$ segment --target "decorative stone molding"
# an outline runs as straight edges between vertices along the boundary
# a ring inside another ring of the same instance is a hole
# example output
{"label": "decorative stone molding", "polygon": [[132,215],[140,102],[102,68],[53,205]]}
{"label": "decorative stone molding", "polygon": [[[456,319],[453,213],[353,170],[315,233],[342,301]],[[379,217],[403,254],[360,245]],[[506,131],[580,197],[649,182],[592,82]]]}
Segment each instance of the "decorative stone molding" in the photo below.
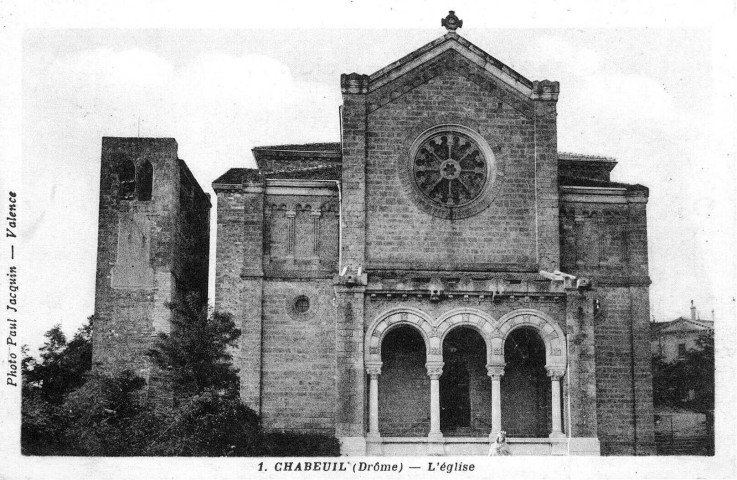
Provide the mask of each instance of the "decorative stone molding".
{"label": "decorative stone molding", "polygon": [[[366,364],[376,364],[381,363],[381,347],[383,339],[390,330],[402,325],[407,325],[418,331],[425,343],[426,350],[431,356],[434,348],[439,347],[439,339],[436,338],[431,341],[430,334],[433,326],[432,318],[425,313],[418,309],[406,307],[399,307],[388,310],[376,317],[374,321],[370,324],[365,336],[365,350],[368,354],[365,360]],[[440,356],[441,352],[438,350],[436,355]]]}
{"label": "decorative stone molding", "polygon": [[341,74],[341,91],[345,94],[365,94],[368,92],[369,84],[369,76],[364,74],[359,74],[354,72],[349,74]]}
{"label": "decorative stone molding", "polygon": [[500,379],[504,374],[505,364],[497,364],[493,365],[486,365],[487,371],[487,375],[494,380]]}
{"label": "decorative stone molding", "polygon": [[436,328],[439,336],[441,345],[448,333],[455,327],[465,326],[471,328],[479,333],[484,340],[486,346],[487,356],[487,362],[491,362],[491,343],[490,338],[495,328],[496,320],[480,310],[471,308],[458,308],[447,312],[438,319]]}
{"label": "decorative stone molding", "polygon": [[368,283],[368,277],[361,266],[355,268],[351,266],[345,266],[339,274],[335,278],[335,284],[342,285],[348,287],[365,287]]}
{"label": "decorative stone molding", "polygon": [[543,80],[541,81],[533,81],[531,97],[534,100],[555,101],[557,102],[560,90],[559,82],[555,81]]}
{"label": "decorative stone molding", "polygon": [[447,16],[441,20],[441,26],[445,27],[449,32],[455,32],[458,28],[462,28],[464,22],[456,16],[454,11],[451,10]]}
{"label": "decorative stone molding", "polygon": [[409,154],[403,166],[400,161],[400,177],[419,208],[434,216],[448,219],[469,217],[477,214],[487,208],[492,202],[498,190],[497,177],[500,171],[497,167],[497,157],[501,152],[501,148],[497,146],[492,147],[481,134],[465,125],[448,123],[433,126],[420,133],[409,146]]}
{"label": "decorative stone molding", "polygon": [[547,374],[551,379],[552,380],[560,380],[565,374],[565,368],[557,366],[546,366]]}
{"label": "decorative stone molding", "polygon": [[462,326],[474,329],[482,336],[487,348],[487,370],[490,376],[503,375],[505,363],[504,354],[504,344],[511,331],[521,327],[530,327],[537,331],[545,344],[546,354],[546,368],[550,371],[565,372],[567,357],[565,345],[565,334],[559,325],[545,313],[532,309],[520,309],[512,311],[497,321],[482,311],[470,308],[460,308],[452,310],[434,320],[421,310],[407,307],[397,307],[380,314],[367,329],[365,337],[365,361],[367,365],[381,363],[381,347],[383,339],[390,330],[402,325],[410,326],[419,332],[425,344],[427,355],[427,365],[435,365],[442,364],[442,345],[445,338],[453,328]]}
{"label": "decorative stone molding", "polygon": [[499,344],[499,348],[503,348],[504,343],[509,334],[514,330],[521,327],[531,327],[538,331],[544,343],[546,352],[546,368],[550,368],[559,367],[565,369],[567,358],[565,344],[565,334],[561,327],[550,317],[546,314],[537,310],[527,308],[515,310],[502,317],[499,321],[499,331],[501,336]]}
{"label": "decorative stone molding", "polygon": [[381,374],[382,365],[383,365],[380,361],[379,363],[375,363],[369,364],[366,365],[366,371],[368,375],[377,375],[377,376]]}
{"label": "decorative stone molding", "polygon": [[438,379],[442,375],[444,363],[442,362],[429,362],[425,364],[428,374],[432,379]]}

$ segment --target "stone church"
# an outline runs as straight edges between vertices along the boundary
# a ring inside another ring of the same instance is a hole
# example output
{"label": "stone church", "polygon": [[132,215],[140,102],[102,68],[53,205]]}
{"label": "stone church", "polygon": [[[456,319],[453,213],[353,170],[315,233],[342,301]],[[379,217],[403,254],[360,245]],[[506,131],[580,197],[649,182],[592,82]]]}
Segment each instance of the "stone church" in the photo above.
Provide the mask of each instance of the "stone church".
{"label": "stone church", "polygon": [[[486,454],[491,436],[504,429],[514,455],[646,455],[654,452],[650,358],[646,211],[648,188],[609,180],[616,163],[612,158],[558,152],[557,143],[558,81],[530,81],[455,32],[462,23],[452,12],[442,21],[448,33],[370,75],[354,73],[341,75],[340,142],[254,147],[257,169],[232,168],[213,182],[217,205],[215,308],[233,314],[243,333],[234,358],[240,370],[242,400],[261,415],[265,429],[323,433],[337,436],[346,455],[453,455]],[[102,144],[94,361],[104,369],[131,368],[150,379],[153,374],[144,354],[157,331],[170,331],[170,312],[165,305],[191,291],[207,294],[210,200],[178,155],[174,139],[104,137]]]}

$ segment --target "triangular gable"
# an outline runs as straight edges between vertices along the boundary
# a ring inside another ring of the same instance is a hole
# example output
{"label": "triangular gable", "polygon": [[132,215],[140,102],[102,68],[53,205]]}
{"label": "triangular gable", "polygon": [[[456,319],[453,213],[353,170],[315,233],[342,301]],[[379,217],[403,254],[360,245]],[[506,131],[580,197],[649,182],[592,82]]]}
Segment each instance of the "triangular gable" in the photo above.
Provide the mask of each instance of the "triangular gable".
{"label": "triangular gable", "polygon": [[526,97],[530,97],[533,92],[533,82],[523,76],[454,32],[449,32],[444,35],[374,73],[369,76],[369,93],[378,89],[418,67],[429,62],[448,51],[453,50],[472,63]]}
{"label": "triangular gable", "polygon": [[671,322],[670,321],[668,326],[661,329],[657,333],[671,333],[693,331],[703,331],[710,330],[711,328],[699,322],[684,318],[681,318]]}
{"label": "triangular gable", "polygon": [[452,71],[465,77],[482,88],[498,96],[500,101],[510,106],[528,118],[533,117],[532,100],[557,101],[559,92],[559,83],[547,80],[531,81],[455,33],[450,32],[370,75],[354,73],[341,75],[341,89],[344,94],[367,94],[367,111],[370,113],[402,96],[406,93],[447,71]]}

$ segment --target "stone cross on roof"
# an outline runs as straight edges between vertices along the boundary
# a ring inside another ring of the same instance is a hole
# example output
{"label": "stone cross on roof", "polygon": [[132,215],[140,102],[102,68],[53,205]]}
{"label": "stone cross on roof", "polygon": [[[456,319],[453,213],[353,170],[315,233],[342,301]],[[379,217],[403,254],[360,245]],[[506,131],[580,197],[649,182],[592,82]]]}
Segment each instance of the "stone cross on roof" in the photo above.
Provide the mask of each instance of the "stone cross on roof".
{"label": "stone cross on roof", "polygon": [[441,26],[445,27],[449,31],[454,31],[458,28],[461,28],[464,22],[458,18],[455,14],[455,12],[451,10],[448,15],[443,19],[441,19]]}

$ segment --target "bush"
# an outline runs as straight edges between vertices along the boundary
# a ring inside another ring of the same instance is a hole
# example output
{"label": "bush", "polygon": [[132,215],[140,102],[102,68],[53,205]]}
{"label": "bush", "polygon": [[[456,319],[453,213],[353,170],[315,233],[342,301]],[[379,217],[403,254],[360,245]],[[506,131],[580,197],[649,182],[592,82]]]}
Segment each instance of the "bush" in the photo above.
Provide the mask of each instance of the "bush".
{"label": "bush", "polygon": [[[240,334],[230,315],[215,312],[207,316],[206,306],[192,296],[184,304],[170,306],[176,315],[171,335],[160,335],[150,355],[157,367],[166,372],[174,389],[173,398],[149,400],[142,390],[146,382],[129,371],[115,375],[90,372],[92,319],[68,342],[57,325],[47,333],[48,342],[42,347],[40,363],[28,355],[23,362],[22,453],[26,455],[135,456],[331,456],[339,455],[339,443],[333,436],[262,432],[258,415],[239,400],[237,371],[232,365],[230,351],[235,345]],[[156,387],[149,387],[152,398],[161,393]]]}
{"label": "bush", "polygon": [[42,397],[39,391],[24,390],[22,399],[21,418],[21,454],[26,455],[62,455],[66,448],[65,435],[65,429],[62,412],[59,406],[51,403]]}
{"label": "bush", "polygon": [[140,455],[175,456],[251,456],[260,455],[262,440],[258,416],[249,408],[242,404],[238,398],[221,395],[217,392],[211,390],[193,396],[179,402],[175,406],[161,412],[165,420],[159,433],[152,438],[153,441],[140,450]]}

